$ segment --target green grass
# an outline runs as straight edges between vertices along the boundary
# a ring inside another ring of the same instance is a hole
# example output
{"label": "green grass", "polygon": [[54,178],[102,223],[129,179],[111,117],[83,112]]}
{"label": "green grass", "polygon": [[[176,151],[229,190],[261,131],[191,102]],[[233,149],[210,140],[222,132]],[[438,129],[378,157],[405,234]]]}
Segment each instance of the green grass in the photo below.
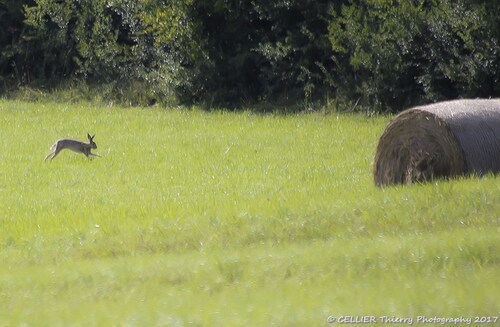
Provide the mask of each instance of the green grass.
{"label": "green grass", "polygon": [[[448,317],[498,316],[500,287],[500,185],[494,176],[383,189],[374,188],[370,169],[377,140],[389,117],[368,118],[360,115],[338,115],[303,114],[286,116],[170,109],[108,108],[85,104],[30,103],[0,100],[0,326],[325,326],[329,315],[364,315],[414,317],[421,315]],[[92,160],[65,150],[50,163],[43,160],[50,145],[59,137],[85,138],[87,132],[94,133],[100,157]]]}

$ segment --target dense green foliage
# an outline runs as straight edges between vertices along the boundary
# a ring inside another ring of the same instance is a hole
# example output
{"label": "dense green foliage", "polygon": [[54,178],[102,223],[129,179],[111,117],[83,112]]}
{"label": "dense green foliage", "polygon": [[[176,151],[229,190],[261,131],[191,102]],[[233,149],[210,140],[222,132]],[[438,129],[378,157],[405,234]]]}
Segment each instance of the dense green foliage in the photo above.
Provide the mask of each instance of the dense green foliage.
{"label": "dense green foliage", "polygon": [[353,1],[351,6],[345,6],[329,26],[330,38],[336,54],[337,70],[337,89],[341,96],[351,99],[360,98],[365,103],[379,108],[387,106],[394,109],[402,109],[416,103],[463,97],[486,97],[500,94],[499,74],[500,70],[500,2],[493,1],[400,1],[396,7],[393,1],[373,0]]}
{"label": "dense green foliage", "polygon": [[352,108],[358,105],[376,110],[399,110],[413,104],[462,97],[500,96],[499,76],[500,66],[500,3],[492,0],[465,1],[435,0],[398,1],[390,0],[347,1],[279,0],[275,1],[163,0],[0,0],[0,88],[5,91],[25,85],[55,86],[74,81],[105,88],[115,100],[147,104],[159,101],[174,101],[222,106],[234,106],[259,102],[278,102],[283,104],[327,102],[336,98],[337,105]]}

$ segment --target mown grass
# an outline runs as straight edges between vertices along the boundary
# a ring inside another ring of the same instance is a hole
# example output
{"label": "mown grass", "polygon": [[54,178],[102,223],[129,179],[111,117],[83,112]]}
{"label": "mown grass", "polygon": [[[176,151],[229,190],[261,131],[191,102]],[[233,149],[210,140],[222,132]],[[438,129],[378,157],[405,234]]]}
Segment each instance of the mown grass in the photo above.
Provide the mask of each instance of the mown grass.
{"label": "mown grass", "polygon": [[[2,100],[0,104],[0,324],[37,326],[183,326],[190,325],[213,326],[324,326],[329,315],[454,316],[499,315],[500,275],[500,187],[496,177],[472,178],[380,190],[372,185],[371,166],[374,148],[389,117],[368,118],[360,115],[264,115],[177,109],[106,108],[87,104],[28,103]],[[92,160],[68,151],[63,152],[50,163],[42,161],[57,137],[85,138],[87,132],[95,133],[100,157]]]}

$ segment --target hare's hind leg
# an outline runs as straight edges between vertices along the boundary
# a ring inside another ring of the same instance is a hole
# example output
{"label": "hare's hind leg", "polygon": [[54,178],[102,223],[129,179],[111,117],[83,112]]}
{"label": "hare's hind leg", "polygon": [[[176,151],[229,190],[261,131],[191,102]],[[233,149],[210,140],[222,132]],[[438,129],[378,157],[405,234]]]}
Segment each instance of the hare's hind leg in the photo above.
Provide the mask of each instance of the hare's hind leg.
{"label": "hare's hind leg", "polygon": [[53,159],[53,156],[56,151],[57,150],[53,148],[56,148],[56,144],[58,143],[54,143],[54,144],[50,146],[50,149],[54,149],[55,150],[50,153],[45,157],[45,161],[51,157],[51,155]]}
{"label": "hare's hind leg", "polygon": [[49,158],[50,157],[55,153],[55,151],[50,153],[45,157],[45,161],[47,161]]}
{"label": "hare's hind leg", "polygon": [[55,157],[57,149],[54,150],[54,151],[50,153],[45,157],[45,161],[49,159],[49,157],[51,161],[54,157]]}
{"label": "hare's hind leg", "polygon": [[63,148],[61,148],[57,146],[56,146],[55,150],[51,153],[48,154],[45,159],[46,160],[50,158],[51,161],[59,154],[62,149]]}

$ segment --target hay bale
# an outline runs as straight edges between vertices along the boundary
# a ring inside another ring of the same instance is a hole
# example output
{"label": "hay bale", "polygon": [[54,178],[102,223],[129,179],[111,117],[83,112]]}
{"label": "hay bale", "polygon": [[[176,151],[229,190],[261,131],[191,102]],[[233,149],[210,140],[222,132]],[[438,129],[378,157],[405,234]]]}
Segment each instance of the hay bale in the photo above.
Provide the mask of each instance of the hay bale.
{"label": "hay bale", "polygon": [[496,173],[500,171],[500,98],[489,100],[459,100],[443,102],[409,109],[396,116],[388,125],[380,138],[376,151],[374,162],[374,179],[377,186],[412,183],[419,181],[426,181],[436,178],[447,178],[467,174],[483,175],[490,172]]}

